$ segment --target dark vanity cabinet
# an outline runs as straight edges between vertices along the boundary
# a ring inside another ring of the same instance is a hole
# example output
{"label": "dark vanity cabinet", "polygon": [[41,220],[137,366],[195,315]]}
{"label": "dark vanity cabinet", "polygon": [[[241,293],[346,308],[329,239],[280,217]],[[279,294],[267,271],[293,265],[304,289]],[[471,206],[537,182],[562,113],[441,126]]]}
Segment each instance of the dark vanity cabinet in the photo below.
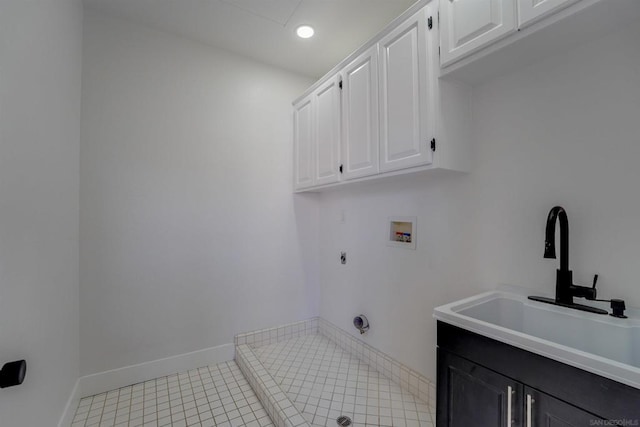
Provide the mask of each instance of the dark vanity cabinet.
{"label": "dark vanity cabinet", "polygon": [[[530,399],[530,402],[524,402],[531,407],[531,421],[530,425],[554,427],[583,426],[593,426],[600,425],[604,426],[603,419],[587,411],[568,404],[547,394],[538,391],[529,387],[524,387],[525,399]],[[526,417],[524,425],[526,425],[527,419]]]}
{"label": "dark vanity cabinet", "polygon": [[445,419],[438,418],[438,426],[463,427],[475,425],[482,426],[509,426],[508,419],[522,419],[522,384],[463,358],[447,352],[438,350],[438,357],[439,370],[443,370],[442,375],[438,373],[438,383],[442,382],[443,377],[446,384],[447,407],[444,413]]}
{"label": "dark vanity cabinet", "polygon": [[437,427],[570,427],[613,426],[617,425],[640,426],[640,390],[619,383],[442,322],[438,322]]}

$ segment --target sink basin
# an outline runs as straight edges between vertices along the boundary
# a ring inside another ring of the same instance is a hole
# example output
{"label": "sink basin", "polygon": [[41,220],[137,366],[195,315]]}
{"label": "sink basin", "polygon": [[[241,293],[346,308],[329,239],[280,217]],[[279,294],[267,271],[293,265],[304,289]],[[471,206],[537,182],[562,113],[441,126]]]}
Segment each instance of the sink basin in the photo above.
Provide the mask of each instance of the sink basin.
{"label": "sink basin", "polygon": [[631,316],[627,319],[619,319],[608,316],[584,312],[528,300],[525,295],[501,291],[492,291],[439,307],[434,310],[434,317],[445,322],[538,354],[597,374],[640,389],[640,318]]}

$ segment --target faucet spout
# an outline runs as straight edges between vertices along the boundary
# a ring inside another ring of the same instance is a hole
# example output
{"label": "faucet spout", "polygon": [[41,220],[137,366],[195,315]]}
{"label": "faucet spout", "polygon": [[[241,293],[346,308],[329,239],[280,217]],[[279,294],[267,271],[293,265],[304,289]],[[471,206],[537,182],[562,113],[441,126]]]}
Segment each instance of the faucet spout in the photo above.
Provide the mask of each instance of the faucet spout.
{"label": "faucet spout", "polygon": [[595,300],[597,295],[595,287],[595,280],[592,288],[574,285],[573,283],[572,272],[569,268],[569,235],[568,218],[565,209],[559,206],[555,206],[550,211],[547,218],[545,234],[545,246],[544,257],[556,259],[556,245],[555,241],[556,229],[556,223],[559,222],[560,234],[560,266],[556,273],[556,294],[555,299],[542,297],[530,296],[529,299],[542,302],[600,314],[608,314],[606,310],[574,303],[573,298],[578,297]]}
{"label": "faucet spout", "polygon": [[569,232],[568,219],[565,209],[559,206],[556,206],[550,210],[547,218],[545,238],[545,247],[544,258],[556,259],[555,240],[556,223],[559,219],[560,227],[560,271],[569,271]]}
{"label": "faucet spout", "polygon": [[545,258],[556,258],[555,242],[556,226],[556,222],[559,221],[560,229],[560,267],[557,271],[556,284],[556,302],[567,304],[573,304],[573,294],[572,290],[573,284],[572,273],[569,269],[569,261],[568,257],[569,247],[569,234],[568,219],[566,211],[561,206],[555,206],[550,211],[547,218],[545,241]]}

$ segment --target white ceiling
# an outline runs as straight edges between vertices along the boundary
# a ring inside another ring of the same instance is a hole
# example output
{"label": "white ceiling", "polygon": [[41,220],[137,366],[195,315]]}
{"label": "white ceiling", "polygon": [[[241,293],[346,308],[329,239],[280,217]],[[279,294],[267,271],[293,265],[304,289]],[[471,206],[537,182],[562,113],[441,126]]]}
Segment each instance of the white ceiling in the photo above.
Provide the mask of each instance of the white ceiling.
{"label": "white ceiling", "polygon": [[[158,29],[170,32],[245,55],[261,61],[312,77],[320,77],[383,28],[388,23],[408,8],[416,0],[84,0],[85,6]],[[299,24],[311,24],[317,32],[313,38],[304,40],[295,36],[294,31]]]}

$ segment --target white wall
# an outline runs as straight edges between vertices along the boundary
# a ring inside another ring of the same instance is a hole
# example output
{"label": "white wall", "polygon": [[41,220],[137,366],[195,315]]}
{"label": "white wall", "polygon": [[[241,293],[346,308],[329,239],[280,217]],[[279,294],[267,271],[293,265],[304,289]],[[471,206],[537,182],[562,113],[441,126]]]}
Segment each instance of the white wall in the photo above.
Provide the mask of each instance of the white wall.
{"label": "white wall", "polygon": [[307,79],[201,44],[87,11],[85,15],[83,72],[80,216],[81,278],[80,298],[81,371],[84,375],[232,342],[234,334],[317,315],[317,267],[317,201],[312,197],[292,197],[292,124],[291,101],[313,82]]}
{"label": "white wall", "polygon": [[28,365],[26,379],[22,386],[0,390],[0,425],[16,427],[50,426],[56,424],[62,413],[78,375],[78,159],[79,155],[82,7],[79,0],[11,0],[0,2],[0,363],[25,358]]}
{"label": "white wall", "polygon": [[[373,183],[322,194],[320,216],[321,316],[352,332],[351,319],[359,311],[367,315],[372,326],[363,339],[435,380],[435,324],[431,312],[435,306],[502,284],[520,285],[553,294],[557,261],[543,259],[544,229],[547,211],[558,203],[568,210],[570,225],[570,261],[576,283],[590,284],[594,273],[600,273],[599,289],[601,297],[621,297],[630,305],[640,307],[640,289],[637,261],[640,257],[640,166],[640,28],[636,25],[483,85],[474,91],[474,172],[462,177],[412,177],[384,183]],[[393,215],[418,216],[417,251],[385,247],[387,217]],[[348,266],[339,264],[339,250],[348,250]],[[340,224],[341,210],[346,212],[346,223]]]}

